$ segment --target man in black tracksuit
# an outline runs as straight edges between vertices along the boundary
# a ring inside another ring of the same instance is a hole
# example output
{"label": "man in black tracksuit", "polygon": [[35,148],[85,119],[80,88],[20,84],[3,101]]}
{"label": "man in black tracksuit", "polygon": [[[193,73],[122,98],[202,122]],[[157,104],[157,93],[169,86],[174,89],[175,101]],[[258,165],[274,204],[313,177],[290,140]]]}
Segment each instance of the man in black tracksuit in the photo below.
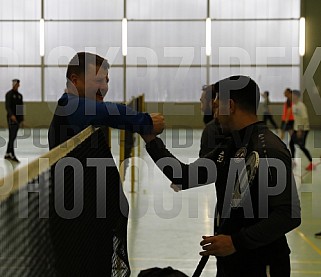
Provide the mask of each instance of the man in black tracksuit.
{"label": "man in black tracksuit", "polygon": [[14,150],[14,142],[17,136],[17,133],[20,125],[24,119],[23,110],[23,98],[22,94],[17,91],[20,85],[20,80],[14,79],[12,82],[12,89],[6,93],[5,105],[7,112],[7,118],[9,134],[9,139],[6,153],[4,158],[15,162],[19,162],[15,155]]}
{"label": "man in black tracksuit", "polygon": [[[259,89],[256,83],[248,77],[242,76],[233,76],[218,82],[214,85],[217,95],[213,103],[215,114],[219,120],[224,133],[228,135],[225,141],[203,158],[198,159],[194,163],[187,165],[180,162],[168,151],[162,141],[154,136],[142,136],[147,143],[146,147],[149,154],[165,174],[173,183],[181,185],[185,189],[215,182],[217,201],[214,232],[216,236],[203,236],[201,243],[203,250],[200,254],[204,256],[213,255],[217,257],[217,277],[233,277],[237,276],[252,277],[266,277],[269,270],[271,277],[285,277],[290,276],[290,253],[285,234],[300,225],[300,205],[291,166],[291,156],[284,143],[261,123],[257,119],[256,113],[259,100]],[[247,164],[247,169],[254,169],[255,161],[259,164],[257,171],[253,171],[253,181],[249,178],[245,183],[240,181],[245,162],[253,160],[252,166]]]}

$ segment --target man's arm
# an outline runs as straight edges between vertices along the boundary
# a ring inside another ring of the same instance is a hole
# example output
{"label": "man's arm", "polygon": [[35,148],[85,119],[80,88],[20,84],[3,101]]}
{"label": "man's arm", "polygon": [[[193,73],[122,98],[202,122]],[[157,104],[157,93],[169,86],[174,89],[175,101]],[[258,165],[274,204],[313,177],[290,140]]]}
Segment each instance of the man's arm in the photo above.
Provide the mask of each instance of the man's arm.
{"label": "man's arm", "polygon": [[140,134],[159,134],[163,131],[164,127],[164,118],[161,114],[157,113],[151,114],[146,113],[138,112],[125,105],[117,104],[109,102],[104,102],[102,103],[97,103],[97,116],[93,117],[93,122],[115,128],[120,129],[124,129],[132,132],[136,132]]}
{"label": "man's arm", "polygon": [[214,149],[206,158],[200,158],[190,164],[183,163],[179,160],[172,154],[168,150],[160,138],[155,137],[155,135],[144,135],[143,138],[147,143],[146,145],[146,149],[149,154],[156,164],[160,169],[173,183],[177,185],[182,186],[182,189],[186,189],[200,185],[208,184],[212,183],[216,181],[216,166],[214,162],[214,159],[217,153]]}
{"label": "man's arm", "polygon": [[119,129],[123,129],[132,132],[136,132],[140,134],[158,134],[162,132],[164,128],[164,117],[160,114],[151,114],[138,112],[124,105],[108,102],[97,102],[92,100],[70,96],[69,95],[67,105],[63,106],[64,114],[68,115],[68,120],[70,125],[79,126],[82,128],[89,125],[98,126],[106,126]]}

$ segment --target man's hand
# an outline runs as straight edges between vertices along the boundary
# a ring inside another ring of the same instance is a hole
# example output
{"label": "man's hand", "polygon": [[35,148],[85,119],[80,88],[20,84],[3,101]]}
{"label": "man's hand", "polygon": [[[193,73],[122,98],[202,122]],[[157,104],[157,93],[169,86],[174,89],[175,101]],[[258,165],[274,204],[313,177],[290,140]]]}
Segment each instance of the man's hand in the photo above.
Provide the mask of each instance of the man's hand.
{"label": "man's hand", "polygon": [[232,236],[223,235],[220,235],[216,236],[205,236],[201,237],[204,239],[199,243],[204,251],[200,252],[200,255],[205,256],[211,255],[218,256],[227,256],[232,254],[236,252],[236,248],[235,250],[231,237]]}
{"label": "man's hand", "polygon": [[153,123],[153,133],[154,135],[158,135],[158,134],[162,133],[165,127],[165,123],[164,116],[162,114],[158,113],[151,113],[150,115],[152,119]]}
{"label": "man's hand", "polygon": [[178,192],[182,190],[181,188],[182,187],[173,183],[171,183],[170,187],[176,192]]}
{"label": "man's hand", "polygon": [[141,136],[145,142],[146,143],[147,143],[155,139],[156,137],[156,135],[152,134],[144,134],[146,135],[141,134]]}
{"label": "man's hand", "polygon": [[163,132],[165,125],[165,121],[163,115],[159,113],[151,113],[150,115],[153,122],[153,129],[151,134],[149,134],[141,135],[141,136],[144,140],[147,143],[151,141],[156,138],[157,135]]}
{"label": "man's hand", "polygon": [[11,115],[10,118],[11,121],[17,123],[17,120],[15,115]]}

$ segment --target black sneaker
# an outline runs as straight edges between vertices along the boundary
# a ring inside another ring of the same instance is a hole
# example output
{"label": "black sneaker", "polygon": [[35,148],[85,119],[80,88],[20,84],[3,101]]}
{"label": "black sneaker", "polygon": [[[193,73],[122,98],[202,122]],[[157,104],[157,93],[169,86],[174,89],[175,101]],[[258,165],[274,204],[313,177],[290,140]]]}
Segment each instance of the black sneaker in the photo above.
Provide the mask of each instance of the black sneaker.
{"label": "black sneaker", "polygon": [[321,239],[321,232],[315,234],[315,238]]}
{"label": "black sneaker", "polygon": [[20,161],[11,153],[6,153],[4,157],[5,159],[15,162],[20,163]]}
{"label": "black sneaker", "polygon": [[13,158],[11,160],[15,162],[20,163],[20,162],[14,155]]}

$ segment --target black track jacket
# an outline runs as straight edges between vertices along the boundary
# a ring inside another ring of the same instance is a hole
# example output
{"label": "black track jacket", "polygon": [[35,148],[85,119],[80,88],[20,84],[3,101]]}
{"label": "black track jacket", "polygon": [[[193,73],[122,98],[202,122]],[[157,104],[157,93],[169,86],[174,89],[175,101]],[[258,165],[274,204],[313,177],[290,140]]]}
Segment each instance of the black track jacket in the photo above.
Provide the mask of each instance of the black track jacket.
{"label": "black track jacket", "polygon": [[[285,234],[300,225],[300,205],[296,186],[292,170],[291,156],[284,143],[261,122],[257,122],[241,130],[235,132],[215,149],[205,156],[188,165],[182,163],[167,150],[161,139],[157,138],[146,145],[147,151],[163,172],[174,184],[181,185],[183,190],[194,187],[215,182],[217,200],[215,234],[231,235],[236,253],[226,257],[218,257],[218,264],[228,271],[253,264],[270,265],[275,260],[289,255],[290,251],[286,239]],[[252,182],[246,188],[242,188],[244,193],[242,201],[233,201],[233,194],[239,190],[236,180],[240,174],[245,161],[254,150],[259,156],[259,167]]]}

